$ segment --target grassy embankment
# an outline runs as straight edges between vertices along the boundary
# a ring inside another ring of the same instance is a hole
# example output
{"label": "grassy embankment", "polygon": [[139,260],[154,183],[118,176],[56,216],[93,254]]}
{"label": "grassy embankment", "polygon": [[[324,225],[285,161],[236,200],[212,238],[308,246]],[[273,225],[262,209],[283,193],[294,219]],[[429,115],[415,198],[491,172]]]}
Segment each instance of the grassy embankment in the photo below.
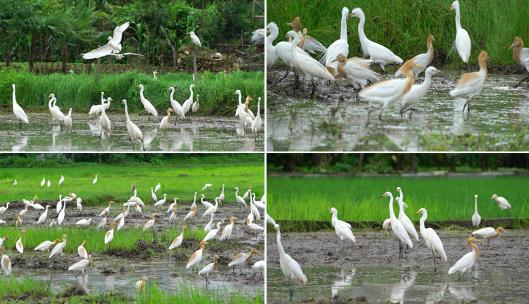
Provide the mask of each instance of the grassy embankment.
{"label": "grassy embankment", "polygon": [[133,303],[143,303],[148,304],[153,303],[208,303],[212,304],[221,303],[232,304],[255,303],[263,303],[262,295],[258,294],[253,298],[241,294],[225,293],[218,291],[206,291],[196,288],[182,285],[175,293],[165,291],[158,289],[155,282],[147,282],[145,292],[139,293],[134,297],[130,297],[119,293],[106,293],[86,295],[68,295],[67,292],[60,294],[49,290],[46,282],[27,278],[19,279],[1,277],[0,282],[2,288],[0,288],[0,303],[67,303],[106,303],[110,304]]}
{"label": "grassy embankment", "polygon": [[[153,80],[153,76],[133,71],[120,74],[60,74],[38,75],[10,70],[1,70],[0,75],[0,106],[10,107],[12,102],[12,83],[17,84],[17,101],[24,109],[39,110],[47,110],[48,97],[51,92],[57,96],[57,105],[67,112],[70,107],[79,112],[88,113],[90,106],[100,102],[100,92],[104,91],[106,95],[112,97],[114,101],[111,105],[110,111],[123,111],[122,99],[127,99],[130,112],[142,112],[143,108],[139,100],[139,84],[144,84],[145,88],[144,95],[160,112],[170,107],[168,88],[172,86],[176,88],[174,99],[182,104],[190,95],[189,86],[192,82],[192,74],[186,73],[171,73],[159,75],[157,80]],[[237,98],[234,94],[235,90],[240,89],[244,98],[248,95],[252,96],[256,102],[251,104],[251,109],[257,111],[257,97],[263,96],[264,88],[263,82],[264,72],[239,72],[230,73],[200,73],[195,85],[195,95],[200,94],[200,106],[199,115],[233,115],[237,104]]]}
{"label": "grassy embankment", "polygon": [[[150,189],[160,182],[162,187],[158,195],[161,199],[166,192],[170,201],[174,196],[185,202],[193,201],[193,194],[196,190],[199,195],[204,184],[213,183],[213,188],[203,192],[210,201],[220,193],[222,184],[225,184],[225,199],[227,203],[235,202],[234,189],[237,186],[245,191],[247,187],[252,187],[259,198],[262,194],[264,189],[262,156],[258,155],[254,156],[234,155],[230,156],[214,155],[210,157],[195,158],[189,157],[158,165],[150,164],[121,164],[111,165],[91,163],[86,163],[28,168],[3,168],[0,172],[0,206],[9,201],[19,201],[23,198],[29,199],[38,194],[38,200],[57,201],[59,194],[66,195],[72,191],[83,199],[83,205],[106,205],[111,199],[117,203],[126,201],[131,195],[130,190],[131,185],[136,184],[138,191],[138,195],[146,204],[151,204]],[[40,183],[43,177],[52,181],[52,187],[40,187]],[[65,177],[64,184],[59,187],[58,182],[61,175]],[[97,173],[98,181],[96,185],[92,185],[92,180]],[[12,187],[14,179],[17,179],[18,186]]]}
{"label": "grassy embankment", "polygon": [[[268,9],[268,20],[276,22],[280,28],[280,38],[290,29],[285,23],[290,22],[296,16],[300,16],[303,26],[309,29],[309,34],[327,46],[339,38],[341,10],[344,6],[351,10],[357,7],[361,7],[366,15],[365,31],[369,38],[389,48],[404,60],[426,51],[426,39],[429,33],[434,34],[436,40],[434,44],[441,64],[451,63],[455,68],[460,60],[455,50],[447,60],[444,59],[449,52],[455,39],[455,12],[448,10],[453,0],[426,0],[418,1],[396,0],[359,0],[354,2],[343,0],[312,1],[302,0],[291,1],[269,0],[267,5]],[[529,10],[529,2],[524,0],[499,1],[495,0],[460,1],[463,27],[469,32],[472,42],[471,64],[477,64],[477,55],[481,49],[485,49],[492,58],[491,65],[509,65],[514,64],[511,53],[507,48],[511,45],[514,37],[519,36],[528,39],[529,18],[526,17]],[[357,30],[358,18],[348,18],[348,26],[349,56],[360,56],[361,52]]]}
{"label": "grassy embankment", "polygon": [[[428,210],[428,222],[447,221],[470,221],[474,210],[474,193],[479,195],[478,206],[479,212],[483,219],[508,218],[510,213],[499,209],[494,201],[490,198],[493,193],[506,197],[512,205],[512,214],[517,224],[526,225],[529,218],[529,204],[527,196],[529,185],[529,180],[525,177],[463,178],[447,178],[435,177],[429,178],[377,177],[358,177],[354,178],[338,177],[280,177],[274,176],[268,178],[268,213],[277,220],[286,221],[321,221],[330,222],[329,209],[334,206],[338,211],[338,218],[353,222],[380,222],[389,217],[388,208],[388,199],[379,196],[388,190],[397,196],[396,187],[400,186],[404,193],[404,200],[408,206],[406,211],[411,220],[418,223],[420,217],[415,214],[421,206]],[[398,215],[398,206],[395,200],[395,210]]]}

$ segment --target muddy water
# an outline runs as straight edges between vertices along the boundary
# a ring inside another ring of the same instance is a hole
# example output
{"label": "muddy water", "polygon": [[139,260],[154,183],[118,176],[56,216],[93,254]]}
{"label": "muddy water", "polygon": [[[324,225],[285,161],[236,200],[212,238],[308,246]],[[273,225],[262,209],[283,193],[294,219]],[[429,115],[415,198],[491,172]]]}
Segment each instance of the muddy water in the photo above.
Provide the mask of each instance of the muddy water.
{"label": "muddy water", "polygon": [[[480,254],[477,264],[460,281],[457,274],[448,276],[447,271],[460,257],[470,251],[465,242],[468,231],[443,231],[438,231],[448,257],[448,262],[442,262],[435,273],[432,262],[431,254],[422,241],[414,242],[415,247],[407,252],[402,260],[398,259],[398,244],[386,234],[379,232],[356,232],[357,243],[344,245],[339,242],[334,232],[296,233],[284,233],[282,239],[286,252],[301,264],[309,282],[305,285],[295,284],[294,289],[293,302],[338,303],[342,302],[353,303],[445,303],[478,302],[524,303],[529,295],[529,290],[524,287],[529,285],[529,269],[521,266],[529,264],[529,255],[526,249],[529,245],[529,230],[509,230],[498,239],[489,243],[479,244]],[[275,233],[268,233],[268,298],[271,303],[279,303],[288,299],[288,286],[279,267]]]}
{"label": "muddy water", "polygon": [[[322,81],[318,82],[315,99],[310,99],[311,88],[310,81],[300,82],[305,85],[304,90],[294,90],[294,76],[290,76],[275,86],[269,86],[268,109],[267,113],[268,125],[268,148],[277,151],[299,151],[322,150],[347,151],[362,150],[403,150],[410,151],[433,150],[523,150],[522,145],[529,142],[527,131],[529,127],[529,97],[527,83],[516,89],[511,88],[521,80],[523,76],[490,75],[481,94],[472,101],[470,115],[463,115],[461,111],[462,103],[454,101],[448,92],[454,88],[458,76],[454,73],[448,73],[443,76],[434,76],[432,86],[428,94],[417,107],[420,112],[413,113],[412,117],[399,115],[399,105],[395,104],[384,112],[383,122],[379,120],[377,110],[368,118],[370,105],[366,102],[356,100],[356,91],[340,82],[329,84]],[[272,71],[267,74],[270,81],[274,82],[284,75],[284,71]],[[422,76],[416,83],[424,81]]]}
{"label": "muddy water", "polygon": [[[73,111],[73,127],[71,132],[51,122],[51,117],[49,113],[28,113],[30,124],[20,127],[11,112],[0,114],[0,151],[141,151],[140,143],[132,144],[128,139],[124,114],[108,113],[112,126],[112,135],[108,138],[102,139],[100,130],[95,119]],[[145,150],[150,151],[262,151],[264,146],[262,139],[264,133],[262,130],[257,140],[251,134],[245,135],[241,130],[237,129],[238,121],[235,117],[203,116],[191,116],[190,120],[180,121],[166,132],[157,130],[161,119],[148,118],[144,115],[132,115],[131,120],[140,127],[144,136]]]}

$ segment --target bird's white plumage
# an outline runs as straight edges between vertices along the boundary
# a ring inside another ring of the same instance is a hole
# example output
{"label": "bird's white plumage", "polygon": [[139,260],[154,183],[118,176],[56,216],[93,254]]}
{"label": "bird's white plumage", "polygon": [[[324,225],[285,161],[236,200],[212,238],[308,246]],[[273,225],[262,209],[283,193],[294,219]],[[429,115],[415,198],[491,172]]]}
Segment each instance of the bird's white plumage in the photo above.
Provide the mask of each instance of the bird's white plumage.
{"label": "bird's white plumage", "polygon": [[280,267],[286,280],[295,282],[299,282],[305,285],[308,281],[307,278],[303,272],[298,262],[294,260],[291,256],[286,253],[284,249],[281,240],[280,226],[276,224],[275,226],[276,232],[276,239],[280,257]]}
{"label": "bird's white plumage", "polygon": [[16,89],[15,84],[12,84],[12,103],[13,109],[12,109],[14,114],[18,120],[27,124],[29,123],[28,118],[26,114],[22,108],[17,102],[16,97]]}
{"label": "bird's white plumage", "polygon": [[451,6],[456,12],[455,20],[456,24],[456,33],[455,46],[459,55],[463,62],[468,63],[471,51],[471,41],[470,37],[468,33],[461,25],[461,18],[459,1],[454,1]]}

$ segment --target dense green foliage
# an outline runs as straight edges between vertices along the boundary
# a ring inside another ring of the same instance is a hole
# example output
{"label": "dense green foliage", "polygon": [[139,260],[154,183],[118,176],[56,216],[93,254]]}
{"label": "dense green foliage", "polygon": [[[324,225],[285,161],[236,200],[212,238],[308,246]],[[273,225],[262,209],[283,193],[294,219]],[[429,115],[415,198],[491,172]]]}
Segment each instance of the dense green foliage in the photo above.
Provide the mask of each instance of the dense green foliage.
{"label": "dense green foliage", "polygon": [[[106,95],[112,97],[114,101],[111,105],[111,110],[123,111],[122,99],[127,99],[130,112],[142,111],[143,107],[139,100],[139,84],[144,84],[145,88],[144,96],[161,112],[170,107],[168,87],[175,87],[174,99],[181,103],[190,97],[189,85],[193,82],[191,74],[183,73],[170,73],[159,76],[157,80],[153,80],[152,76],[137,72],[129,72],[118,74],[97,75],[93,74],[65,74],[35,75],[27,72],[1,71],[0,76],[0,104],[11,105],[12,95],[11,83],[17,84],[17,102],[24,108],[30,107],[47,109],[49,94],[54,93],[57,98],[57,104],[64,109],[72,108],[81,110],[87,113],[91,105],[100,104],[100,92],[104,91]],[[199,95],[200,109],[199,114],[214,114],[233,115],[237,104],[237,98],[234,92],[238,89],[245,95],[253,96],[256,101],[250,105],[255,112],[257,108],[257,97],[263,95],[264,90],[263,79],[265,75],[261,72],[241,72],[228,73],[201,73],[195,84],[194,93]]]}
{"label": "dense green foliage", "polygon": [[[433,64],[442,65],[451,62],[461,62],[455,51],[447,58],[449,52],[455,39],[455,12],[448,10],[453,0],[422,0],[418,1],[398,0],[358,0],[353,2],[345,0],[329,0],[321,1],[299,0],[292,1],[270,0],[267,3],[268,21],[275,21],[280,28],[280,38],[290,29],[285,23],[290,22],[296,16],[300,16],[303,27],[308,28],[309,34],[327,46],[339,38],[341,10],[344,6],[351,10],[357,7],[361,7],[366,15],[365,31],[368,38],[389,48],[404,60],[426,51],[426,40],[429,33],[435,35],[436,60]],[[507,50],[516,35],[528,39],[529,18],[526,17],[529,10],[529,1],[523,0],[464,0],[460,2],[462,17],[462,25],[468,32],[472,41],[471,63],[477,63],[477,56],[480,50],[485,49],[493,59],[491,64],[513,64],[511,52]],[[348,18],[348,26],[349,56],[360,56],[361,52],[357,31],[358,18]]]}
{"label": "dense green foliage", "polygon": [[[186,163],[184,156],[175,162],[163,161],[160,165],[148,164],[134,164],[130,165],[85,163],[45,166],[29,168],[20,167],[16,168],[11,167],[0,169],[0,196],[2,205],[8,201],[18,201],[24,198],[31,199],[34,195],[38,195],[39,200],[57,201],[59,194],[75,193],[83,199],[83,204],[92,205],[105,205],[111,200],[118,202],[126,201],[131,196],[130,189],[131,185],[136,184],[138,191],[138,196],[145,202],[151,202],[150,189],[160,182],[162,186],[159,196],[166,192],[170,201],[174,197],[179,197],[181,202],[192,202],[194,191],[200,191],[205,183],[212,183],[213,187],[203,193],[210,199],[219,194],[223,183],[225,186],[226,203],[235,202],[234,189],[237,185],[242,189],[252,186],[259,198],[264,190],[264,174],[263,161],[236,154],[229,157],[211,156],[218,161],[212,164],[208,163],[208,157],[195,159],[188,157],[189,163]],[[52,181],[52,187],[40,187],[40,182],[44,177]],[[57,184],[61,174],[65,177],[64,183],[60,188]],[[96,185],[92,185],[92,180],[98,173],[98,181]],[[18,184],[15,188],[12,184],[15,178]]]}
{"label": "dense green foliage", "polygon": [[522,171],[529,171],[529,155],[525,154],[479,154],[475,153],[463,154],[375,154],[361,153],[357,154],[268,154],[268,171],[327,173],[339,172],[350,173],[388,173],[413,172],[439,170],[455,172],[475,172],[493,170]]}
{"label": "dense green foliage", "polygon": [[[337,207],[339,218],[351,221],[375,221],[380,222],[389,217],[388,206],[389,199],[379,197],[388,190],[397,195],[396,187],[400,186],[404,193],[404,200],[408,206],[406,212],[412,221],[417,222],[420,218],[416,213],[422,206],[428,210],[428,221],[448,221],[462,220],[470,222],[474,209],[474,193],[479,195],[478,206],[480,215],[485,219],[507,217],[512,214],[517,219],[529,219],[529,205],[527,197],[527,189],[529,189],[529,180],[525,177],[502,177],[480,178],[475,177],[453,178],[444,178],[368,177],[351,178],[333,177],[294,178],[282,177],[269,177],[267,186],[268,192],[268,202],[267,206],[269,214],[277,220],[305,220],[330,221],[331,216],[328,210],[332,207]],[[500,209],[490,197],[494,193],[506,197],[512,205],[512,213]],[[398,215],[398,207],[395,201],[395,209]]]}
{"label": "dense green foliage", "polygon": [[205,47],[214,48],[219,44],[236,44],[243,40],[249,41],[253,30],[262,27],[263,19],[256,16],[263,15],[262,1],[256,5],[250,0],[205,0],[199,1],[167,0],[145,1],[141,0],[127,1],[83,0],[78,1],[68,0],[3,0],[0,12],[0,52],[6,62],[15,61],[29,61],[31,66],[32,61],[44,61],[81,62],[80,54],[106,43],[116,25],[129,21],[131,25],[124,35],[124,52],[134,52],[143,54],[142,61],[147,64],[156,65],[173,61],[172,46],[176,49],[191,42],[187,33],[194,30],[202,40]]}

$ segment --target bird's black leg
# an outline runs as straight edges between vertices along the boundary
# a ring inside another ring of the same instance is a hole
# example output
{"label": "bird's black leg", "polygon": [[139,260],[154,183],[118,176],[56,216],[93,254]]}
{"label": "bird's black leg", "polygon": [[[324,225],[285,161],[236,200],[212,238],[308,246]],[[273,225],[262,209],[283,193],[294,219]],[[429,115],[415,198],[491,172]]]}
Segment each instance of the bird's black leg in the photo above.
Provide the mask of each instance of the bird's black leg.
{"label": "bird's black leg", "polygon": [[311,78],[312,86],[311,99],[315,97],[314,96],[316,88],[314,81],[314,78]]}
{"label": "bird's black leg", "polygon": [[292,285],[289,285],[289,302],[291,302],[293,297],[294,291]]}
{"label": "bird's black leg", "polygon": [[275,86],[276,85],[283,80],[289,75],[290,69],[287,69],[287,70],[284,76],[273,84],[272,86]]}
{"label": "bird's black leg", "polygon": [[517,88],[518,87],[524,82],[529,81],[529,77],[525,77],[527,78],[522,79],[518,84],[513,87],[513,88]]}

